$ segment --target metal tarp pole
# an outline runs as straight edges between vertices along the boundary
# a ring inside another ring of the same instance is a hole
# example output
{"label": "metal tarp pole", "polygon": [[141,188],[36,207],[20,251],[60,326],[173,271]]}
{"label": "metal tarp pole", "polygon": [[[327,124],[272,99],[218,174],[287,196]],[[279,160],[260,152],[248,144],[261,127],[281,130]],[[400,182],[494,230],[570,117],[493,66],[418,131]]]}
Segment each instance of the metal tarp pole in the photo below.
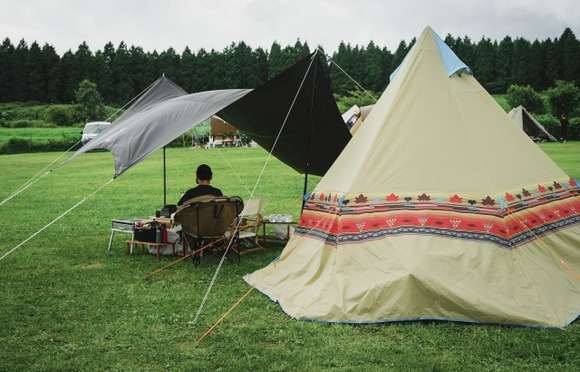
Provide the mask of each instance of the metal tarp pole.
{"label": "metal tarp pole", "polygon": [[164,195],[163,204],[164,206],[167,205],[166,198],[167,194],[166,196],[167,189],[166,191],[166,148],[164,145],[163,150],[163,179]]}

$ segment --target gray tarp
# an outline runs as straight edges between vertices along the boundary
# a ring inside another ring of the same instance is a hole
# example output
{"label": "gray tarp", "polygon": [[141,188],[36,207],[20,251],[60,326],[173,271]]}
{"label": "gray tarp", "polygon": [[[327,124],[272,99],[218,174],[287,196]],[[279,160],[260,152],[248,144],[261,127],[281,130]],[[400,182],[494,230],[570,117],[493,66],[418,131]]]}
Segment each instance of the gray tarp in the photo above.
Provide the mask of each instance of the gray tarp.
{"label": "gray tarp", "polygon": [[201,122],[251,91],[243,89],[233,89],[229,90],[222,90],[208,91],[157,100],[150,100],[149,104],[141,105],[140,110],[134,110],[132,105],[129,115],[124,115],[118,119],[110,126],[65,161],[61,165],[71,160],[81,154],[94,149],[107,149],[113,154],[115,162],[115,176],[120,175],[126,170]]}

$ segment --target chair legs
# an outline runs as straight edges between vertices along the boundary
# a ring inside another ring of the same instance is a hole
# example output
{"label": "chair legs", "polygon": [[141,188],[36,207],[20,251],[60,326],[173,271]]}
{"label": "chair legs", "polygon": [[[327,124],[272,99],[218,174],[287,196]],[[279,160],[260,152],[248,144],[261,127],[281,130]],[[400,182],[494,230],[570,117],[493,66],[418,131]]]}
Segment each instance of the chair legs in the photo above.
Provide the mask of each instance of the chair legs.
{"label": "chair legs", "polygon": [[240,253],[237,247],[237,243],[234,241],[230,242],[227,238],[223,237],[215,238],[207,238],[184,236],[184,250],[187,249],[186,246],[190,249],[193,264],[198,265],[203,261],[208,261],[213,258],[217,260],[221,258],[225,253],[226,258],[236,262],[240,262]]}
{"label": "chair legs", "polygon": [[[263,251],[266,249],[260,245],[258,241],[257,236],[256,236],[252,238],[245,238],[245,242],[249,242],[254,246],[250,248],[245,248],[239,252],[241,253],[239,254],[245,254],[254,252],[259,251]],[[241,242],[242,238],[241,240],[240,238],[240,244]]]}

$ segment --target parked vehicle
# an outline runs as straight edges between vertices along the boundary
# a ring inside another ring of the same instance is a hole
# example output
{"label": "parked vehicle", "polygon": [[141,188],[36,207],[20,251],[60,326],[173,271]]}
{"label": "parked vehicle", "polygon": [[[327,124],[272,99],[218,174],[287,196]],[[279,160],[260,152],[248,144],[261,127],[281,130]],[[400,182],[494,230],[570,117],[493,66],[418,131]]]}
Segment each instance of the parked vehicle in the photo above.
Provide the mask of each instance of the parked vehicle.
{"label": "parked vehicle", "polygon": [[96,122],[90,122],[86,123],[84,128],[82,132],[81,131],[82,137],[81,139],[83,146],[95,137],[111,124],[110,122],[102,121]]}

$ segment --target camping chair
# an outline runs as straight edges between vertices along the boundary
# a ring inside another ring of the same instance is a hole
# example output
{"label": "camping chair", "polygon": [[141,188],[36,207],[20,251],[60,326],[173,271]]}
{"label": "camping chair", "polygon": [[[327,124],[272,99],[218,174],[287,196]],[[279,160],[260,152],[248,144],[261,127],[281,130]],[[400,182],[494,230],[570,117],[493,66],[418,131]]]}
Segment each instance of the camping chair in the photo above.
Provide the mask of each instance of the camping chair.
{"label": "camping chair", "polygon": [[[259,230],[262,224],[262,219],[263,199],[252,199],[245,202],[244,208],[240,215],[241,221],[239,229],[239,238],[241,254],[249,253],[255,251],[264,249],[258,242],[258,238]],[[252,248],[242,250],[242,246],[245,242],[252,245]]]}
{"label": "camping chair", "polygon": [[224,138],[221,136],[216,136],[213,141],[213,147],[220,146],[218,147],[222,147],[224,144]]}
{"label": "camping chair", "polygon": [[208,141],[206,145],[207,148],[215,148],[215,144],[213,136],[209,136]]}
{"label": "camping chair", "polygon": [[243,207],[243,200],[238,197],[230,197],[205,195],[187,201],[177,209],[174,218],[181,226],[182,239],[184,252],[191,251],[192,259],[194,264],[199,264],[202,258],[226,254],[228,257],[239,263],[238,237],[237,230],[227,231],[233,223],[238,224],[237,218]]}
{"label": "camping chair", "polygon": [[233,144],[234,147],[242,147],[243,145],[239,131],[238,131],[234,137]]}

